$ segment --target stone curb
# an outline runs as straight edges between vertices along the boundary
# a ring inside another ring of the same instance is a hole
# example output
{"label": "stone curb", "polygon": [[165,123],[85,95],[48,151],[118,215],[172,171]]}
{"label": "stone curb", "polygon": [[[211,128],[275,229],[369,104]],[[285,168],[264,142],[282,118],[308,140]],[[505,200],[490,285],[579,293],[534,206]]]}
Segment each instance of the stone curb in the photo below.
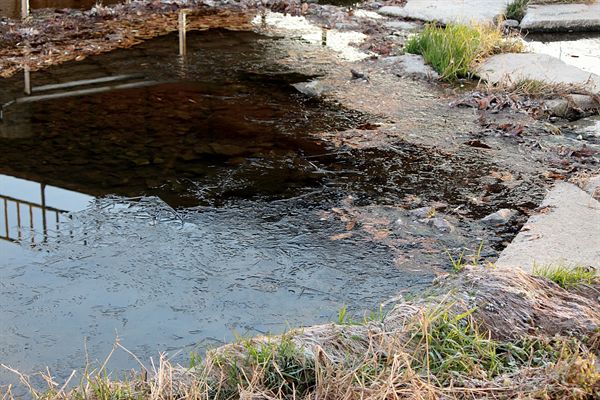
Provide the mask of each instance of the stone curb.
{"label": "stone curb", "polygon": [[567,267],[584,266],[600,269],[600,202],[594,199],[585,191],[570,183],[560,182],[550,191],[541,205],[539,214],[531,216],[520,232],[510,244],[504,249],[495,265],[501,267],[518,267],[530,273],[535,266],[552,266],[559,265]]}

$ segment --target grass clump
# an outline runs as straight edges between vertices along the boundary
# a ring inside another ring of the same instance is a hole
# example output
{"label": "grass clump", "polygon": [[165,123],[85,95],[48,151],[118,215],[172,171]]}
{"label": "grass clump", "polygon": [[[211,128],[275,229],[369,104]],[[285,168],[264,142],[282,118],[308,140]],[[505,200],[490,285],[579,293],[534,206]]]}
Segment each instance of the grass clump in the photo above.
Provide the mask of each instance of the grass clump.
{"label": "grass clump", "polygon": [[527,7],[529,3],[529,0],[516,0],[508,4],[506,11],[506,18],[521,21],[525,15]]}
{"label": "grass clump", "polygon": [[418,341],[416,354],[411,367],[425,376],[434,378],[439,385],[445,386],[451,383],[462,385],[472,380],[492,381],[502,375],[513,374],[524,368],[543,368],[555,364],[560,360],[576,357],[580,351],[580,345],[577,341],[536,337],[526,337],[512,341],[493,340],[489,331],[479,328],[472,316],[475,309],[468,310],[462,314],[454,315],[449,312],[449,307],[440,306],[433,309],[424,317],[419,331],[412,337]]}
{"label": "grass clump", "polygon": [[421,54],[424,58],[440,75],[443,80],[452,81],[461,78],[471,77],[473,68],[484,59],[494,54],[506,52],[523,52],[523,45],[520,40],[513,38],[505,38],[499,28],[483,25],[448,24],[444,28],[434,24],[427,24],[423,32],[411,37],[407,42],[405,48],[408,53]]}
{"label": "grass clump", "polygon": [[570,289],[583,284],[588,284],[588,285],[600,282],[600,280],[596,274],[595,269],[578,266],[579,267],[570,268],[563,266],[534,266],[533,271],[533,275],[545,278],[557,284],[564,289]]}

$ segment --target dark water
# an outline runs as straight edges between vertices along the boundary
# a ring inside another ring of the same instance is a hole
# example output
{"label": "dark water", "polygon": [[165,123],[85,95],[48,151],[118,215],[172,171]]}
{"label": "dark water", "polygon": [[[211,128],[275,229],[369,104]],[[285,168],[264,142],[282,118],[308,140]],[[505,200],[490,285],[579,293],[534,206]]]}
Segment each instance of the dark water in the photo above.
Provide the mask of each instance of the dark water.
{"label": "dark water", "polygon": [[[188,59],[178,58],[176,36],[167,36],[136,47],[31,74],[33,96],[24,97],[22,76],[0,81],[0,102],[6,105],[0,125],[0,294],[0,361],[28,373],[49,366],[59,378],[84,365],[87,351],[92,361],[108,354],[117,334],[123,344],[145,361],[163,351],[182,362],[193,349],[202,350],[233,339],[235,335],[284,331],[286,327],[330,321],[343,304],[357,311],[377,308],[379,303],[403,290],[419,290],[449,266],[445,249],[476,248],[482,239],[488,244],[501,239],[471,220],[492,210],[499,202],[479,207],[466,205],[487,186],[485,178],[492,166],[399,142],[392,150],[334,149],[315,138],[318,132],[365,127],[373,118],[327,103],[303,98],[290,84],[310,79],[273,62],[300,43],[249,33],[218,31],[190,34]],[[449,234],[405,209],[445,201],[453,230]],[[35,90],[46,85],[105,77],[121,77],[116,81],[61,89]],[[116,370],[136,366],[123,354],[117,354],[109,365]],[[491,194],[517,207],[519,199],[499,190]],[[17,381],[10,373],[0,370],[0,384]],[[62,95],[75,90],[91,90],[70,98]],[[109,85],[123,87],[103,92]]]}
{"label": "dark water", "polygon": [[[91,9],[96,3],[100,3],[106,5],[118,3],[118,0],[104,0],[101,2],[94,0],[29,0],[30,10],[47,8],[58,9],[70,8],[77,9]],[[16,18],[20,17],[21,9],[21,0],[0,0],[0,17]]]}

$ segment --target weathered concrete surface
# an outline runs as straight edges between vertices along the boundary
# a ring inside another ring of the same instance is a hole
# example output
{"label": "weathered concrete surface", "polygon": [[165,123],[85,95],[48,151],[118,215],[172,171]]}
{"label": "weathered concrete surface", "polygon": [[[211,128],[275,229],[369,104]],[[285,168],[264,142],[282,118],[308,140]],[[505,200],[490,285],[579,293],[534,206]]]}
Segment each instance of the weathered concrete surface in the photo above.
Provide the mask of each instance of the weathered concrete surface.
{"label": "weathered concrete surface", "polygon": [[588,193],[569,183],[564,182],[556,185],[547,196],[542,205],[542,212],[531,217],[521,231],[513,241],[501,254],[496,264],[500,267],[519,267],[530,273],[534,265],[562,265],[571,267],[578,265],[596,267],[600,266],[600,202],[592,198]]}
{"label": "weathered concrete surface", "polygon": [[528,6],[527,12],[520,25],[522,29],[533,31],[600,31],[600,2],[590,4],[562,4],[532,5]]}
{"label": "weathered concrete surface", "polygon": [[476,70],[476,74],[483,79],[491,83],[510,82],[514,83],[524,79],[538,80],[550,83],[555,83],[571,85],[582,85],[587,89],[594,93],[600,93],[600,76],[582,70],[576,67],[569,65],[558,59],[544,54],[524,53],[507,53],[492,56],[480,65]]}
{"label": "weathered concrete surface", "polygon": [[443,23],[450,23],[455,22],[468,23],[472,22],[483,23],[492,23],[494,19],[505,12],[508,0],[408,0],[405,6],[384,6],[377,11],[382,15],[431,21],[437,21]]}
{"label": "weathered concrete surface", "polygon": [[584,191],[585,190],[593,197],[597,200],[600,200],[600,175],[590,179],[584,187]]}

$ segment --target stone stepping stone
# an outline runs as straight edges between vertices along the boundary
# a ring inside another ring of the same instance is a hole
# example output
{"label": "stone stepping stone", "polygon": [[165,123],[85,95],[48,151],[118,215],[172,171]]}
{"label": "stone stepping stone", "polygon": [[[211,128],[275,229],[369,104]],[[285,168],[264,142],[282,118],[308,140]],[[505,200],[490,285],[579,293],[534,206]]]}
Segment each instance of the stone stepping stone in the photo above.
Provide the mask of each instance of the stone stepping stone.
{"label": "stone stepping stone", "polygon": [[531,272],[535,264],[539,266],[555,266],[559,265],[567,267],[583,266],[600,267],[600,202],[594,199],[585,191],[570,183],[563,182],[556,185],[549,193],[543,202],[541,208],[542,212],[531,217],[517,236],[504,250],[495,264],[499,267],[516,267],[521,268],[527,272]]}
{"label": "stone stepping stone", "polygon": [[528,5],[527,12],[520,25],[522,29],[533,31],[552,31],[556,32],[575,31],[582,31],[586,32],[593,31],[600,31],[600,1],[592,4],[558,4],[536,5]]}
{"label": "stone stepping stone", "polygon": [[476,70],[476,74],[483,79],[491,83],[511,82],[515,83],[521,80],[536,80],[545,82],[572,85],[581,85],[593,93],[600,93],[600,76],[582,70],[574,66],[568,64],[556,58],[544,54],[526,53],[506,53],[492,56],[482,63]]}
{"label": "stone stepping stone", "polygon": [[379,9],[378,12],[383,15],[388,16],[415,19],[426,21],[437,21],[445,24],[450,23],[491,23],[499,16],[505,13],[508,1],[504,0],[408,0],[405,6],[386,6]]}

